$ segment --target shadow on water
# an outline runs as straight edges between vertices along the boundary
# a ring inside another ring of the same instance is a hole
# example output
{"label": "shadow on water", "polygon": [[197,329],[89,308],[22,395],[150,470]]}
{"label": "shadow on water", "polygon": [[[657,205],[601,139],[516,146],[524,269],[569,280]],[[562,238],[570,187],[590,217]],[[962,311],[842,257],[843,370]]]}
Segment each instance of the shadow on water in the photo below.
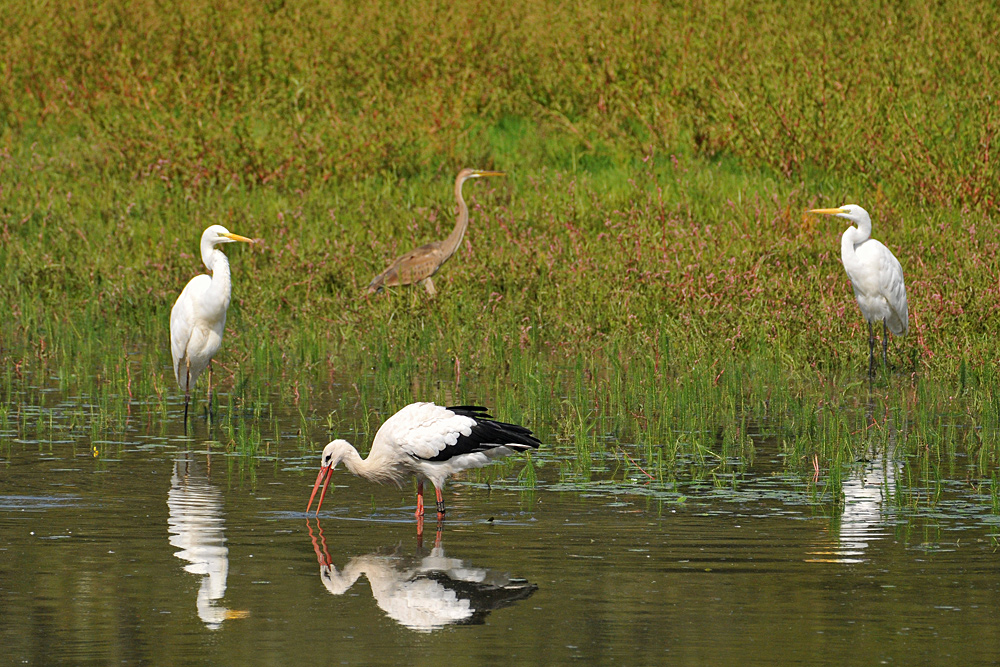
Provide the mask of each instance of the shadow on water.
{"label": "shadow on water", "polygon": [[320,568],[320,577],[325,587],[332,595],[339,596],[347,593],[362,575],[368,580],[375,603],[390,618],[405,627],[418,632],[431,632],[452,625],[481,625],[491,612],[529,597],[537,590],[537,586],[522,579],[513,578],[507,573],[471,565],[460,559],[446,556],[442,543],[442,528],[439,523],[433,548],[428,551],[419,544],[411,554],[400,546],[390,547],[350,558],[340,570],[333,564],[319,519],[315,519],[316,529],[314,533],[310,520],[306,519],[307,528]]}

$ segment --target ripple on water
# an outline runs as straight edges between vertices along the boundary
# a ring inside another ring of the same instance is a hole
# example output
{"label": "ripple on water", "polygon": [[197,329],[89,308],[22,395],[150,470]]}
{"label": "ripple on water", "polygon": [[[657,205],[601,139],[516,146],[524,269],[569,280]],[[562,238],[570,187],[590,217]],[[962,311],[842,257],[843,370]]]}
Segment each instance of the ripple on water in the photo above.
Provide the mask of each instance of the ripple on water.
{"label": "ripple on water", "polygon": [[77,503],[81,500],[81,496],[70,494],[61,494],[50,496],[12,495],[0,495],[0,510],[42,511],[47,509],[60,508]]}

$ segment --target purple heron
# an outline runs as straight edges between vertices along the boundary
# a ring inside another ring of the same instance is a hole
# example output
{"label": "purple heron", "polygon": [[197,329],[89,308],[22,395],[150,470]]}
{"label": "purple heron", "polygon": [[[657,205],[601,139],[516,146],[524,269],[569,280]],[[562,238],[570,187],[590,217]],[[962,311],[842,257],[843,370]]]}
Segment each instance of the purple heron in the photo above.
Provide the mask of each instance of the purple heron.
{"label": "purple heron", "polygon": [[445,240],[432,242],[421,246],[399,257],[384,271],[372,280],[367,289],[367,294],[374,294],[387,287],[391,287],[422,283],[431,297],[437,293],[431,278],[455,252],[461,243],[469,223],[469,211],[462,195],[462,186],[466,180],[487,176],[504,176],[504,172],[486,171],[467,168],[459,172],[455,181],[454,192],[459,211],[455,227]]}

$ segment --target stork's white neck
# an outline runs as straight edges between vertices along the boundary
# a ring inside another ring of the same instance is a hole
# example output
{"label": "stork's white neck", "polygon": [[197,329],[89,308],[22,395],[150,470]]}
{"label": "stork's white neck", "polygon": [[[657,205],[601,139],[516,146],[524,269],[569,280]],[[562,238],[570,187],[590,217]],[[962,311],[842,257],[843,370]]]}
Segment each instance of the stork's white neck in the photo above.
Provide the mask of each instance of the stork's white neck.
{"label": "stork's white neck", "polygon": [[376,483],[390,483],[399,484],[402,476],[400,471],[391,461],[387,461],[380,457],[369,454],[368,459],[363,459],[356,449],[344,440],[336,441],[336,446],[331,460],[334,467],[341,461],[350,472],[355,475]]}

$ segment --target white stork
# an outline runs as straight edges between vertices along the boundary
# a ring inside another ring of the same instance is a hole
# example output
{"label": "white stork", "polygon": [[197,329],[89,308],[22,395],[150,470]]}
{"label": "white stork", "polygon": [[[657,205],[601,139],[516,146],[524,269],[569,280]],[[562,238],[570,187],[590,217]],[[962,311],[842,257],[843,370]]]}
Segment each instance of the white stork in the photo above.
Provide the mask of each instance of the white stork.
{"label": "white stork", "polygon": [[415,515],[421,518],[424,513],[423,484],[426,479],[435,486],[438,518],[442,519],[445,511],[442,492],[445,482],[449,476],[468,469],[483,467],[493,460],[513,453],[537,448],[541,444],[527,428],[494,420],[482,406],[443,407],[432,403],[413,403],[403,408],[383,423],[376,434],[367,459],[363,459],[352,445],[341,439],[330,442],[323,450],[321,464],[307,508],[307,513],[318,490],[323,485],[316,513],[318,514],[330,482],[332,470],[342,461],[351,473],[377,483],[393,483],[399,486],[412,475],[417,476],[417,507]]}

